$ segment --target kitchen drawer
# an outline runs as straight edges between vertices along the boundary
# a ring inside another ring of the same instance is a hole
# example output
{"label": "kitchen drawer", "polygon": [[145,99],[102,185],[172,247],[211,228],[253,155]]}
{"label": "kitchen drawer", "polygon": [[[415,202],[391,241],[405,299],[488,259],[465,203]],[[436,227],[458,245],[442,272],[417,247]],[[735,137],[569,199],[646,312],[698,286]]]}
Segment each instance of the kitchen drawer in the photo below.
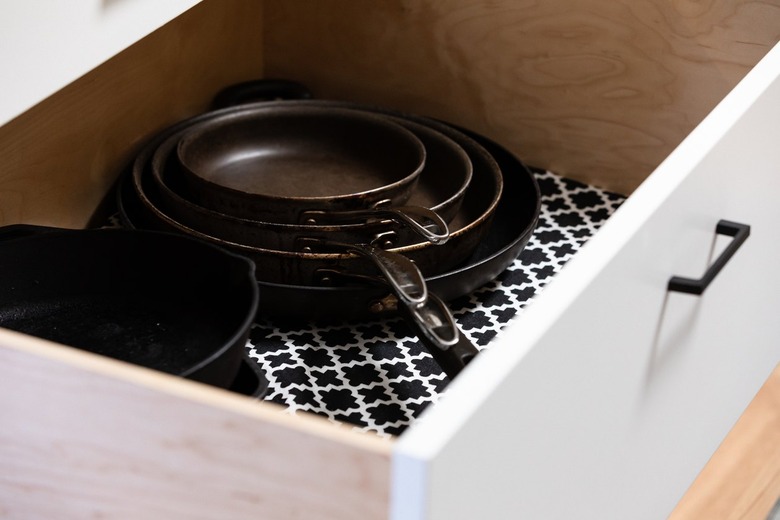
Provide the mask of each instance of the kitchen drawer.
{"label": "kitchen drawer", "polygon": [[[485,515],[491,518],[665,518],[780,359],[780,326],[775,315],[780,306],[780,280],[775,265],[780,207],[773,201],[780,192],[780,153],[774,127],[780,115],[780,50],[778,46],[741,82],[632,195],[535,301],[450,388],[445,398],[398,440],[394,453],[394,490],[406,497],[397,501],[395,518],[453,519]],[[667,291],[667,281],[674,275],[698,278],[724,246],[714,233],[720,218],[751,225],[750,236],[701,296]]]}
{"label": "kitchen drawer", "polygon": [[[775,254],[772,227],[779,217],[770,200],[779,192],[773,169],[779,159],[770,126],[780,113],[780,50],[774,49],[659,167],[524,311],[490,345],[404,433],[394,438],[362,433],[317,417],[110,360],[0,329],[0,511],[14,516],[82,517],[403,519],[518,518],[660,518],[668,514],[780,357],[772,311],[778,308],[778,278],[770,263]],[[44,175],[56,163],[44,156],[45,169],[14,146],[3,149],[24,121],[0,127],[0,155],[17,157],[36,172],[19,193],[40,182],[57,203],[34,200],[5,215],[5,221],[31,220],[82,226],[128,148],[109,154],[123,138],[135,145],[140,137],[181,113],[199,110],[214,84],[260,73],[264,60],[246,52],[194,84],[185,104],[176,96],[185,90],[167,82],[162,61],[147,69],[145,64],[158,58],[144,39],[109,63],[115,87],[140,70],[156,72],[147,85],[161,87],[149,110],[136,117],[150,89],[120,89],[116,97],[100,89],[102,104],[97,109],[84,100],[98,82],[86,76],[33,108],[34,122],[71,111],[64,105],[73,100],[102,130],[80,129],[85,148],[58,146],[56,156],[73,162],[52,181]],[[752,233],[701,297],[666,291],[671,275],[699,276],[722,246],[714,231],[720,218],[750,224]],[[220,39],[176,37],[168,55],[188,61],[181,69],[196,78],[201,47]],[[122,112],[131,122],[114,130],[97,117],[119,101],[136,101]],[[235,38],[249,43],[232,48],[263,48],[247,17],[236,21]],[[93,142],[106,156],[91,161],[86,153]],[[198,13],[208,13],[222,2],[203,2]],[[23,138],[33,141],[38,134],[27,125]],[[228,17],[214,25],[227,35]],[[177,54],[187,41],[196,49]],[[56,128],[67,128],[71,120],[62,118]],[[174,23],[164,34],[181,34]],[[141,124],[151,110],[154,123]],[[454,115],[478,120],[474,112]]]}

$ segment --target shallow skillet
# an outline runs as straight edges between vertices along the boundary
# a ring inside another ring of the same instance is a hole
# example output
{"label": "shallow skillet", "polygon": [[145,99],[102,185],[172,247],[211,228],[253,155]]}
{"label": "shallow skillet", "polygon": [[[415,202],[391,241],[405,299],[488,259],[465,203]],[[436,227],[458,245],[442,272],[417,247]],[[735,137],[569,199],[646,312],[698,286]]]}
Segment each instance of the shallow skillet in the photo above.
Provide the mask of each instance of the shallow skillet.
{"label": "shallow skillet", "polygon": [[[300,248],[300,237],[315,238],[352,243],[366,243],[388,248],[434,238],[440,242],[441,238],[422,225],[428,222],[440,228],[438,217],[449,223],[458,212],[472,177],[473,165],[466,151],[449,137],[426,126],[397,118],[397,123],[412,131],[426,147],[426,162],[408,205],[402,208],[377,209],[367,212],[340,213],[345,222],[331,225],[286,224],[241,218],[228,214],[211,210],[188,199],[186,184],[176,152],[177,145],[191,128],[187,127],[171,134],[156,147],[151,160],[150,175],[154,182],[161,210],[181,224],[214,237],[242,244],[278,250],[295,250]],[[428,210],[436,213],[432,217]]]}
{"label": "shallow skillet", "polygon": [[177,143],[177,154],[181,166],[180,183],[188,198],[207,208],[231,215],[265,221],[296,224],[305,222],[307,211],[339,211],[371,208],[382,202],[396,207],[408,200],[425,163],[425,148],[414,133],[387,119],[371,114],[343,110],[337,107],[297,107],[270,102],[254,109],[235,112],[214,111],[206,118],[191,121]]}

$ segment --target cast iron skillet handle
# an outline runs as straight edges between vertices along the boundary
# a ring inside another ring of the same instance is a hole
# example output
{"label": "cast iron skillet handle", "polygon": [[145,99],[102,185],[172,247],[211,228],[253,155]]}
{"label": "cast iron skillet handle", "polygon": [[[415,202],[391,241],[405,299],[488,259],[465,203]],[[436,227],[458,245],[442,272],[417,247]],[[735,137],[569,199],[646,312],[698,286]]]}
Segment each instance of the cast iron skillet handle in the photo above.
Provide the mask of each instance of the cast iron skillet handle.
{"label": "cast iron skillet handle", "polygon": [[268,391],[269,385],[265,372],[256,359],[250,358],[248,350],[244,349],[238,375],[232,389],[259,400],[264,398]]}
{"label": "cast iron skillet handle", "polygon": [[444,244],[450,236],[447,224],[435,211],[419,206],[401,206],[399,207],[379,207],[361,210],[331,212],[323,211],[306,211],[301,213],[300,223],[306,225],[314,225],[335,224],[353,222],[363,222],[368,220],[379,219],[391,220],[406,227],[433,244]]}
{"label": "cast iron skillet handle", "polygon": [[427,286],[421,273],[413,261],[400,254],[387,251],[375,246],[352,244],[308,238],[303,238],[298,241],[304,251],[338,251],[358,254],[370,260],[381,272],[395,294],[402,302],[412,305],[418,305],[427,301],[428,295]]}
{"label": "cast iron skillet handle", "polygon": [[0,241],[4,241],[33,236],[49,232],[58,232],[66,230],[66,228],[61,228],[28,224],[14,224],[0,227]]}
{"label": "cast iron skillet handle", "polygon": [[451,380],[480,352],[458,328],[451,313],[445,303],[433,293],[429,293],[428,299],[425,303],[418,306],[412,306],[402,305],[402,311],[409,318],[419,337],[437,362]]}
{"label": "cast iron skillet handle", "polygon": [[697,295],[701,295],[724,266],[745,241],[748,237],[750,233],[750,225],[732,222],[724,220],[720,220],[716,227],[716,234],[724,235],[734,237],[730,244],[724,249],[720,255],[710,266],[701,278],[697,279],[686,278],[677,276],[672,277],[668,283],[668,290],[687,293]]}
{"label": "cast iron skillet handle", "polygon": [[288,100],[303,99],[310,99],[312,95],[308,88],[301,84],[290,80],[274,79],[264,79],[244,82],[228,86],[217,93],[212,100],[212,109],[217,109],[241,105],[254,102],[284,99]]}

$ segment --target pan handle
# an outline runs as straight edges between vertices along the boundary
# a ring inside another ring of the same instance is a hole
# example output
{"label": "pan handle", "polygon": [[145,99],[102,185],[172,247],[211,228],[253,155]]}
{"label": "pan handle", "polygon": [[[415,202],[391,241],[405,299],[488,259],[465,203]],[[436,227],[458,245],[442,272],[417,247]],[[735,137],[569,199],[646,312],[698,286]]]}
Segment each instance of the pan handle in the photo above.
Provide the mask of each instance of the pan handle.
{"label": "pan handle", "polygon": [[408,320],[427,349],[451,380],[480,352],[459,329],[449,309],[443,301],[433,293],[429,293],[428,300],[423,304],[416,306],[402,305],[401,307]]}
{"label": "pan handle", "polygon": [[254,102],[287,99],[310,99],[312,95],[308,88],[297,82],[280,79],[264,79],[243,82],[229,86],[219,91],[212,100],[212,109],[218,109],[236,106]]}
{"label": "pan handle", "polygon": [[244,349],[238,373],[230,389],[258,400],[263,399],[268,392],[269,384],[265,371],[260,365],[257,360],[249,356],[248,350]]}
{"label": "pan handle", "polygon": [[[381,307],[398,310],[423,344],[448,377],[452,379],[480,352],[459,329],[449,308],[438,296],[429,292],[426,301],[419,304],[410,304],[401,300],[396,292],[395,298],[390,302],[385,302]],[[374,285],[387,286],[387,281],[375,277],[345,273],[333,270],[323,270],[323,274],[329,277],[338,277],[360,283],[368,283]]]}
{"label": "pan handle", "polygon": [[390,220],[405,226],[426,240],[434,244],[444,244],[450,236],[447,224],[435,211],[419,206],[402,206],[398,207],[379,207],[362,210],[332,212],[311,210],[301,213],[301,224],[308,225],[317,225],[336,224],[348,222],[359,222],[380,219]]}
{"label": "pan handle", "polygon": [[384,250],[379,247],[370,245],[353,244],[309,238],[299,240],[302,247],[309,251],[338,251],[358,254],[370,260],[381,272],[385,280],[400,300],[407,304],[416,306],[426,302],[428,298],[428,292],[424,278],[414,262],[403,255]]}

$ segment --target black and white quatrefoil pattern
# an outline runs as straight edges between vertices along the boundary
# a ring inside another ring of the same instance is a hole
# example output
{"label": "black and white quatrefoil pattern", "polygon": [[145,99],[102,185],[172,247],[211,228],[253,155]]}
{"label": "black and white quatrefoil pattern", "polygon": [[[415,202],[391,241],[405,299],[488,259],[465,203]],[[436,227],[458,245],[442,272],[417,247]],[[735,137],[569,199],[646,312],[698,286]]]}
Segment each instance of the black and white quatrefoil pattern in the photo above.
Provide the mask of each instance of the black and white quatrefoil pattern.
{"label": "black and white quatrefoil pattern", "polygon": [[[436,401],[446,389],[448,379],[401,318],[389,318],[377,321],[334,325],[287,328],[277,323],[259,322],[253,326],[248,347],[250,357],[256,359],[265,372],[269,382],[269,389],[265,399],[283,405],[289,413],[308,412],[324,416],[333,421],[353,425],[356,429],[375,432],[381,435],[396,435],[403,431],[426,406]],[[449,305],[460,328],[479,349],[489,347],[490,342],[510,319],[521,312],[526,305],[593,234],[623,201],[624,197],[547,172],[536,172],[542,195],[542,205],[538,226],[519,258],[494,281]]]}

